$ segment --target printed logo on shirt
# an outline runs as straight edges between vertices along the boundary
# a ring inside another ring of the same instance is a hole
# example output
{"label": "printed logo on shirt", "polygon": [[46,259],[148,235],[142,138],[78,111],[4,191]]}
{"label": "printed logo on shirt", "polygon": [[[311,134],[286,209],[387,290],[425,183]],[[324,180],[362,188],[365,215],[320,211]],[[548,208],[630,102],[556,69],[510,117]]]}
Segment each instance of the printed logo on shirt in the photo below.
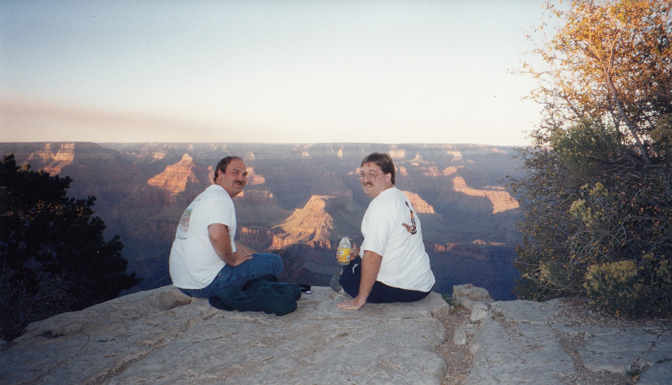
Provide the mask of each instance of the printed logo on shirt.
{"label": "printed logo on shirt", "polygon": [[402,224],[410,234],[414,235],[418,232],[417,231],[416,223],[414,218],[414,214],[413,210],[411,210],[409,205],[407,201],[405,203],[409,209],[411,217],[411,225],[405,224],[407,223],[402,223]]}
{"label": "printed logo on shirt", "polygon": [[177,239],[187,239],[188,235],[190,219],[192,211],[192,208],[187,208],[183,214],[178,225],[176,235]]}

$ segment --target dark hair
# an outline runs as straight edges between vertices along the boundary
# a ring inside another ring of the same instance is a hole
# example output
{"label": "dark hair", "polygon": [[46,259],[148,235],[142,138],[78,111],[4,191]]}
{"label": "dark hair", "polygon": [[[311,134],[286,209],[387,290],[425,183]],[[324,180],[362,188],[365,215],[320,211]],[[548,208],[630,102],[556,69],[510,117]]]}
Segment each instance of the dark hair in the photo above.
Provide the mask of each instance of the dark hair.
{"label": "dark hair", "polygon": [[394,163],[391,157],[387,154],[374,152],[366,156],[362,161],[360,167],[367,163],[373,163],[380,167],[383,173],[387,174],[390,173],[391,175],[391,182],[394,186],[395,182],[395,168]]}
{"label": "dark hair", "polygon": [[236,156],[228,156],[224,158],[223,158],[218,162],[214,171],[214,174],[213,181],[216,181],[217,177],[217,172],[219,169],[223,173],[225,173],[228,166],[233,160],[242,160],[240,157]]}

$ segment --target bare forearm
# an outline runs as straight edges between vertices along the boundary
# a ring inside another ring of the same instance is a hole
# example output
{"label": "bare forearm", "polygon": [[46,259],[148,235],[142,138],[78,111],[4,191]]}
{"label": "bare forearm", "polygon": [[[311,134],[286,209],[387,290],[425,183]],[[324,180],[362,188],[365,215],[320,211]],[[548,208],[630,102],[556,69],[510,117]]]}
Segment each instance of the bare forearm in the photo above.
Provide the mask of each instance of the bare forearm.
{"label": "bare forearm", "polygon": [[251,253],[244,251],[238,251],[234,253],[232,250],[231,241],[229,234],[228,227],[222,224],[213,224],[208,227],[208,232],[211,244],[216,253],[227,265],[236,266],[252,258]]}
{"label": "bare forearm", "polygon": [[235,261],[235,257],[232,250],[229,236],[228,229],[226,226],[218,224],[213,224],[208,227],[208,231],[211,244],[213,248],[217,254],[225,263],[229,264],[233,264]]}
{"label": "bare forearm", "polygon": [[359,310],[367,301],[368,297],[372,290],[377,278],[380,268],[382,260],[382,256],[379,255],[370,251],[365,251],[362,260],[361,275],[359,291],[358,295],[353,299],[338,304],[337,306],[343,309],[352,310]]}

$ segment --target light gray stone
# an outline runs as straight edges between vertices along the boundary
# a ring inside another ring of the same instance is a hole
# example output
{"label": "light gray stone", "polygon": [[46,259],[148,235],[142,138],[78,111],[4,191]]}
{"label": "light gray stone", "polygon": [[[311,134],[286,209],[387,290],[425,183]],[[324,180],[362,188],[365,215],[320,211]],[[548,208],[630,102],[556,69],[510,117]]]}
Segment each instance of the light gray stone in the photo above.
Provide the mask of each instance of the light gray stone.
{"label": "light gray stone", "polygon": [[466,330],[464,326],[459,326],[455,328],[453,336],[453,343],[458,346],[461,346],[466,344],[467,340],[467,334]]}
{"label": "light gray stone", "polygon": [[473,322],[479,321],[491,316],[491,313],[488,306],[486,304],[479,302],[475,302],[471,309],[470,320]]}
{"label": "light gray stone", "polygon": [[559,339],[548,325],[526,325],[504,326],[498,322],[492,322],[481,326],[470,343],[469,348],[474,356],[472,369],[464,384],[562,384],[561,378],[575,373],[572,361],[559,344]]}
{"label": "light gray stone", "polygon": [[629,370],[635,365],[653,365],[657,362],[668,359],[672,359],[672,341],[670,336],[660,336],[641,329],[627,332],[622,331],[594,336],[587,339],[584,347],[578,350],[584,365],[591,370],[596,371],[607,371],[615,373],[624,373]]}
{"label": "light gray stone", "polygon": [[500,301],[490,304],[491,308],[494,313],[499,313],[507,320],[522,323],[545,324],[556,322],[556,318],[558,311],[557,302],[551,302],[543,303],[521,300],[515,301]]}
{"label": "light gray stone", "polygon": [[[0,384],[94,383],[99,384],[190,384],[194,383],[269,384],[283,383],[300,384],[440,384],[447,369],[445,362],[434,351],[444,339],[445,330],[438,317],[449,309],[439,294],[433,293],[421,302],[406,304],[368,304],[357,312],[340,310],[335,304],[349,297],[326,288],[314,287],[312,295],[303,295],[296,311],[282,317],[262,313],[226,312],[211,307],[206,300],[189,298],[170,285],[163,288],[122,297],[81,311],[59,315],[30,325],[23,336],[0,349]],[[582,336],[585,340],[584,347],[579,349],[579,363],[596,372],[606,370],[622,374],[635,363],[644,370],[639,384],[672,384],[672,334],[667,326],[625,330],[609,327],[582,326],[562,318],[562,299],[543,303],[526,301],[494,302],[490,305],[496,314],[456,328],[453,343],[467,343],[473,357],[471,370],[464,384],[564,384],[580,378],[570,357],[560,343],[560,336]],[[489,308],[484,303],[474,302],[477,311]]]}
{"label": "light gray stone", "polygon": [[466,284],[462,285],[457,285],[453,286],[453,298],[459,300],[463,306],[471,310],[473,305],[476,302],[481,302],[487,304],[494,302],[494,299],[490,296],[488,291],[484,288],[476,287],[471,284]]}
{"label": "light gray stone", "polygon": [[668,361],[658,363],[647,369],[641,376],[637,384],[640,385],[667,385],[672,384],[672,358]]}
{"label": "light gray stone", "polygon": [[444,339],[444,326],[435,316],[449,309],[439,294],[433,293],[422,301],[406,304],[368,304],[357,312],[338,309],[335,305],[348,297],[323,287],[313,287],[313,295],[305,295],[298,301],[298,310],[283,317],[256,312],[227,312],[211,307],[206,300],[188,298],[171,286],[119,298],[78,312],[64,314],[30,325],[25,335],[13,342],[10,348],[0,353],[0,383],[53,384],[58,383],[145,384],[243,383],[248,384],[329,384],[354,382],[360,384],[440,384],[446,369],[446,362],[433,351]]}

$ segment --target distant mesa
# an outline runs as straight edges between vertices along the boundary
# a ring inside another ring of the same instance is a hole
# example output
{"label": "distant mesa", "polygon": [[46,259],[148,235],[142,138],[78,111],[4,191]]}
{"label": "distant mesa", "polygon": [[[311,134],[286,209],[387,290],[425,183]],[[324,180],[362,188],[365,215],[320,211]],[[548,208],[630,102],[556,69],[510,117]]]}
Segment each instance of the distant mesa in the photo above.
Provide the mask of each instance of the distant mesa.
{"label": "distant mesa", "polygon": [[393,149],[389,150],[389,155],[394,159],[404,159],[406,156],[406,151],[403,149]]}
{"label": "distant mesa", "polygon": [[459,151],[455,151],[448,150],[446,153],[453,156],[453,161],[457,161],[462,160],[462,153]]}
{"label": "distant mesa", "polygon": [[485,197],[491,201],[493,205],[493,214],[499,213],[518,208],[519,204],[509,193],[501,189],[493,190],[481,190],[468,187],[466,183],[462,177],[455,177],[453,180],[453,190],[470,196]]}
{"label": "distant mesa", "polygon": [[57,144],[47,143],[42,150],[32,153],[28,159],[28,163],[31,164],[37,160],[40,164],[44,164],[43,170],[52,175],[56,175],[60,173],[63,167],[70,165],[74,159],[74,151],[75,143],[64,143],[59,145]]}
{"label": "distant mesa", "polygon": [[246,204],[275,203],[276,199],[273,193],[267,190],[249,189],[247,188],[244,190],[234,198],[234,201]]}
{"label": "distant mesa", "polygon": [[435,214],[436,212],[434,208],[428,203],[421,198],[418,194],[408,191],[402,191],[408,198],[412,205],[415,209],[417,213],[426,214]]}
{"label": "distant mesa", "polygon": [[105,149],[94,143],[78,142],[71,142],[67,143],[45,143],[43,148],[33,152],[29,155],[26,161],[32,165],[40,165],[40,168],[51,175],[56,175],[62,172],[63,168],[72,165],[76,158],[79,164],[89,161],[97,162],[114,160],[114,156],[110,150]]}
{"label": "distant mesa", "polygon": [[507,244],[502,242],[497,242],[487,241],[479,239],[477,239],[471,242],[474,244],[480,245],[499,246],[504,246]]}
{"label": "distant mesa", "polygon": [[247,179],[247,185],[249,186],[256,185],[260,185],[265,183],[265,179],[263,176],[256,174],[254,168],[252,167],[247,167],[248,176]]}
{"label": "distant mesa", "polygon": [[180,161],[172,165],[167,166],[165,171],[151,178],[147,181],[147,185],[157,187],[173,194],[177,194],[186,190],[188,183],[195,184],[207,184],[207,169],[196,164],[191,156],[185,153]]}
{"label": "distant mesa", "polygon": [[449,176],[456,173],[458,170],[458,168],[456,167],[451,167],[453,166],[445,168],[442,172],[443,176]]}
{"label": "distant mesa", "polygon": [[409,161],[409,163],[419,168],[420,164],[426,163],[425,162],[423,158],[420,154],[416,154],[416,155],[414,159]]}
{"label": "distant mesa", "polygon": [[423,175],[426,176],[433,177],[437,177],[442,175],[439,171],[437,167],[433,166],[431,167],[423,167]]}
{"label": "distant mesa", "polygon": [[281,248],[296,243],[328,242],[331,236],[331,231],[333,228],[333,217],[325,211],[326,201],[333,197],[313,195],[303,208],[297,209],[282,223],[274,228],[281,230],[281,234],[276,235],[273,243],[273,247]]}

